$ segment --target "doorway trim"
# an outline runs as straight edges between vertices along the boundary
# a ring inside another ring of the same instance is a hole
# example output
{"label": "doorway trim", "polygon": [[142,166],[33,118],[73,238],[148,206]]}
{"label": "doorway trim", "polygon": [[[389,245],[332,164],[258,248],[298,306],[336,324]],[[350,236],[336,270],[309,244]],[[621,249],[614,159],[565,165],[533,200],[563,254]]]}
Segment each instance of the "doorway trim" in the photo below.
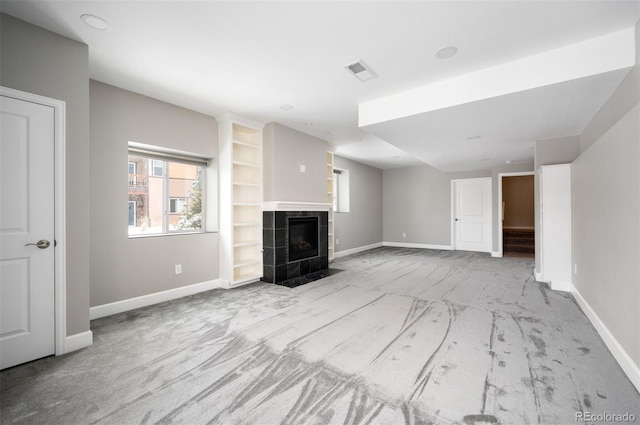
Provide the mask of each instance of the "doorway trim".
{"label": "doorway trim", "polygon": [[6,87],[0,85],[0,94],[3,96],[54,108],[54,268],[54,312],[55,322],[54,326],[55,356],[67,353],[66,340],[66,223],[66,172],[66,102]]}
{"label": "doorway trim", "polygon": [[498,209],[498,251],[496,257],[502,258],[504,253],[503,251],[504,247],[503,234],[503,211],[502,207],[503,199],[503,177],[530,176],[528,175],[534,176],[536,172],[531,171],[527,172],[498,173],[498,203],[497,205]]}

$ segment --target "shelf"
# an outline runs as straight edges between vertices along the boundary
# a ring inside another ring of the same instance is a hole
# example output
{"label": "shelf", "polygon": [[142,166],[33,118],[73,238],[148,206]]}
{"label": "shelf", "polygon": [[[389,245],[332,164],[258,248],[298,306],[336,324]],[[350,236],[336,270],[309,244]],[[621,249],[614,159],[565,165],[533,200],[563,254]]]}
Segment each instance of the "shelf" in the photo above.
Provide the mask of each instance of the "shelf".
{"label": "shelf", "polygon": [[235,270],[235,268],[239,268],[247,266],[257,265],[261,264],[261,261],[256,259],[251,259],[253,260],[249,260],[238,263],[233,266]]}
{"label": "shelf", "polygon": [[244,242],[240,242],[233,244],[234,248],[238,247],[255,246],[260,245],[260,242],[258,241],[246,241]]}
{"label": "shelf", "polygon": [[258,150],[260,149],[260,147],[256,145],[251,143],[235,140],[234,139],[233,144],[242,146],[247,147]]}
{"label": "shelf", "polygon": [[258,222],[237,222],[232,225],[235,227],[245,227],[258,226],[261,224]]}
{"label": "shelf", "polygon": [[254,183],[249,183],[241,182],[235,181],[237,182],[233,182],[233,185],[239,186],[252,187],[260,188],[261,186],[260,184]]}
{"label": "shelf", "polygon": [[248,281],[253,280],[258,280],[262,278],[262,274],[252,273],[248,273],[246,274],[242,274],[234,277],[234,283],[239,283]]}
{"label": "shelf", "polygon": [[244,203],[238,202],[240,203],[234,203],[233,206],[237,206],[254,207],[261,207],[262,204],[260,203]]}
{"label": "shelf", "polygon": [[256,168],[260,168],[262,167],[258,164],[249,163],[245,162],[237,161],[233,161],[233,165],[237,165],[249,167]]}

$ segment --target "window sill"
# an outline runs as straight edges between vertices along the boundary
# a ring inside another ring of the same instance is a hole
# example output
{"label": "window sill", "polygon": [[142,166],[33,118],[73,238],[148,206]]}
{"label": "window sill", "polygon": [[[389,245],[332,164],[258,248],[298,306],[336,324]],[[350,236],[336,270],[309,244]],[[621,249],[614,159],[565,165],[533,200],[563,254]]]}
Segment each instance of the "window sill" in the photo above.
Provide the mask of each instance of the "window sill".
{"label": "window sill", "polygon": [[183,236],[200,235],[213,234],[217,234],[219,231],[196,231],[194,232],[186,232],[172,233],[150,234],[132,235],[128,235],[128,239],[144,239],[149,238],[166,237]]}

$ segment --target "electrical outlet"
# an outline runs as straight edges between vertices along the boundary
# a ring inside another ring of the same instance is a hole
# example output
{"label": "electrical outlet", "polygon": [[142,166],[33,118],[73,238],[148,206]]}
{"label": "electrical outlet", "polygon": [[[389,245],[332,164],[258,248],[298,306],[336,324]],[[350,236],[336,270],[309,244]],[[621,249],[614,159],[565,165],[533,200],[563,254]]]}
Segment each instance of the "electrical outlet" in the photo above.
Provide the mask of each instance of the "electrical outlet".
{"label": "electrical outlet", "polygon": [[577,263],[575,263],[574,266],[574,274],[576,275],[578,274],[578,270]]}
{"label": "electrical outlet", "polygon": [[339,245],[339,240],[337,237],[335,240],[335,244],[338,245]]}
{"label": "electrical outlet", "polygon": [[175,264],[175,274],[178,275],[182,273],[182,269],[181,264],[177,264],[176,266]]}
{"label": "electrical outlet", "polygon": [[406,233],[403,232],[402,235],[403,238],[406,238]]}
{"label": "electrical outlet", "polygon": [[306,166],[303,164],[301,164],[300,167],[300,171],[301,173],[305,173],[306,171]]}

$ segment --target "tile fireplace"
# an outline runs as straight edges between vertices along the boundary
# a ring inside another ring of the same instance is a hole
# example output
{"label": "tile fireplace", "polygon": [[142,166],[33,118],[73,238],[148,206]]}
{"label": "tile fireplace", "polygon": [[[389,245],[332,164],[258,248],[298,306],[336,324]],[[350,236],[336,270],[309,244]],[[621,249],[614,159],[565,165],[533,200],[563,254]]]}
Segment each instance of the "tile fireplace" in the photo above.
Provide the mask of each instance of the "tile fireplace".
{"label": "tile fireplace", "polygon": [[324,211],[263,211],[263,256],[264,272],[263,281],[287,286],[296,286],[300,282],[304,282],[300,278],[328,269],[328,212]]}

